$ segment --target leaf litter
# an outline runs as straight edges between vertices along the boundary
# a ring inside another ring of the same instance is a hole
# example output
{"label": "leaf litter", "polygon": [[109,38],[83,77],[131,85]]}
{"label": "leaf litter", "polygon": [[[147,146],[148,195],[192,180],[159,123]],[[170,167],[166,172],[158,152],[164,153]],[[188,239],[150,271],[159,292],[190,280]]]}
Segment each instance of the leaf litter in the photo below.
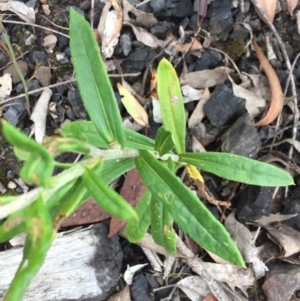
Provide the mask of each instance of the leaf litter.
{"label": "leaf litter", "polygon": [[[218,67],[213,69],[186,73],[181,79],[182,91],[186,98],[185,103],[192,102],[197,102],[195,108],[190,116],[188,123],[189,128],[193,128],[198,123],[206,117],[203,108],[205,102],[209,101],[211,88],[230,79],[232,85],[233,94],[246,100],[246,108],[252,117],[256,117],[266,105],[266,100],[269,100],[270,89],[263,79],[263,75],[249,75],[251,85],[246,86],[245,82],[237,85],[229,75],[234,71],[227,67]],[[185,43],[183,38],[176,39],[172,36],[173,44],[165,47],[168,41],[159,39],[143,28],[150,28],[159,23],[153,15],[142,11],[130,4],[127,0],[121,1],[108,1],[114,10],[107,9],[107,14],[100,22],[104,28],[100,30],[100,35],[103,39],[102,44],[103,53],[107,57],[111,57],[118,42],[117,38],[123,26],[131,28],[139,42],[153,48],[164,48],[174,55],[179,52],[185,52],[202,49],[202,44],[197,41],[195,43],[189,42]],[[249,230],[237,221],[232,213],[226,218],[225,223],[236,240],[239,247],[243,252],[244,257],[249,264],[248,273],[244,278],[239,275],[240,270],[225,263],[206,264],[205,268],[210,272],[211,276],[220,281],[229,283],[231,287],[248,286],[263,275],[266,270],[266,266],[259,257],[258,249]],[[299,237],[294,233],[292,228],[282,228],[286,231],[275,228],[266,230],[282,251],[278,258],[289,256],[298,250],[294,245]],[[122,81],[121,89],[124,94],[129,95],[131,111],[140,124],[133,123],[128,120],[124,121],[137,131],[148,124],[148,113],[140,109],[138,100],[132,96],[133,92],[128,89],[124,90],[124,85]],[[183,279],[175,284],[189,296],[189,288],[197,290],[202,278],[197,276],[191,276]],[[275,14],[274,1],[262,1],[257,0],[272,21]],[[273,96],[269,111],[275,111],[270,118],[264,118],[265,122],[260,121],[257,125],[267,125],[273,121],[281,111],[282,103],[277,100],[277,110],[272,109]],[[161,117],[159,112],[159,102],[156,98],[153,102],[154,121],[161,124]],[[128,300],[128,286],[113,300]],[[28,22],[35,23],[28,12],[22,12],[18,15]],[[292,14],[296,5],[296,1],[287,1],[289,14]],[[286,139],[286,141],[292,144],[297,148],[298,140]],[[199,300],[200,292],[197,299],[197,294],[189,298],[193,300]],[[207,295],[203,294],[202,298],[208,297],[210,292],[203,289]],[[42,110],[42,115],[46,115],[45,106]],[[212,40],[208,37],[204,38],[211,44]],[[270,87],[273,79],[268,76]],[[275,93],[273,84],[272,95],[281,93]],[[35,121],[35,126],[42,127],[38,126],[39,122]],[[277,80],[275,85],[280,86]],[[214,256],[216,263],[219,260]],[[269,223],[275,223],[272,219]],[[110,27],[110,31],[105,31]],[[27,18],[23,16],[28,14]],[[41,141],[42,137],[37,139]]]}

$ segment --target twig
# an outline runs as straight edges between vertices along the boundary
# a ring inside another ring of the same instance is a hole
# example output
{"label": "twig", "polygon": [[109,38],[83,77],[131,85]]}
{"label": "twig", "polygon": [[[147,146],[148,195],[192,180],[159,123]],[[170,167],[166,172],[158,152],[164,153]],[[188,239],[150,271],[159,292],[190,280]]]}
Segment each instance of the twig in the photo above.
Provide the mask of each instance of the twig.
{"label": "twig", "polygon": [[28,87],[19,65],[16,59],[16,57],[13,49],[8,35],[4,27],[2,22],[0,20],[0,25],[2,34],[9,50],[13,63],[20,78],[23,84],[25,92],[26,108],[27,112],[29,116],[31,115],[29,98],[28,91]]}
{"label": "twig", "polygon": [[49,23],[58,28],[69,31],[69,28],[58,25],[51,21],[46,17],[41,14],[38,15],[40,16],[49,22]]}
{"label": "twig", "polygon": [[94,26],[93,28],[94,24],[93,26],[94,22],[94,0],[91,1],[91,5],[90,20],[90,24],[93,31]]}
{"label": "twig", "polygon": [[[28,95],[34,94],[34,93],[42,91],[47,88],[53,88],[58,86],[75,82],[77,80],[74,78],[63,82],[61,82],[37,89],[33,90],[28,92]],[[138,73],[125,73],[121,75],[117,74],[108,74],[108,76],[113,78],[118,77],[124,76],[125,77],[135,77],[140,75],[139,71]],[[0,107],[4,104],[8,103],[9,102],[18,98],[26,96],[25,95],[25,93],[12,97],[7,99],[6,99],[1,102],[0,103]]]}
{"label": "twig", "polygon": [[69,38],[70,38],[70,36],[66,34],[60,32],[48,27],[41,26],[36,24],[23,22],[21,21],[4,20],[2,20],[3,23],[18,24],[19,24],[27,26],[31,26],[43,29],[48,30],[63,36]]}

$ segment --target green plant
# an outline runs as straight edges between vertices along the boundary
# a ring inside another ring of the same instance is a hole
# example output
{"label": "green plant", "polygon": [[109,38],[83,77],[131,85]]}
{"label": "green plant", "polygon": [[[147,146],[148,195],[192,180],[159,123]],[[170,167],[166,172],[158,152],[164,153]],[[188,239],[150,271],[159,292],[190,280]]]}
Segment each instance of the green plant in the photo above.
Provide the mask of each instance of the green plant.
{"label": "green plant", "polygon": [[[164,125],[158,132],[155,141],[127,129],[123,128],[121,118],[108,77],[92,32],[83,17],[71,9],[70,16],[70,44],[73,62],[82,99],[91,121],[77,121],[69,124],[59,131],[61,136],[46,137],[43,147],[6,122],[2,122],[3,131],[8,141],[13,145],[16,156],[25,162],[19,174],[25,182],[37,186],[29,192],[21,196],[0,198],[0,218],[7,218],[0,226],[0,241],[5,242],[21,232],[27,232],[22,262],[4,298],[11,301],[20,300],[31,280],[40,267],[53,240],[60,223],[89,197],[93,196],[102,207],[112,215],[128,221],[127,236],[130,241],[139,241],[150,227],[154,240],[170,253],[175,252],[175,233],[172,226],[174,221],[191,237],[206,249],[235,264],[244,267],[244,261],[237,247],[224,227],[174,173],[177,168],[188,164],[231,180],[252,184],[272,186],[284,186],[292,184],[293,180],[289,174],[274,166],[231,154],[219,153],[185,153],[185,112],[178,78],[171,64],[164,58],[158,66],[158,92]],[[135,210],[113,190],[107,184],[134,167],[136,167],[143,181],[148,188]],[[82,158],[79,162],[71,164],[57,162],[54,157],[65,152],[82,153]],[[62,172],[53,176],[53,170],[55,166],[63,168]],[[174,147],[177,153],[171,152]]]}

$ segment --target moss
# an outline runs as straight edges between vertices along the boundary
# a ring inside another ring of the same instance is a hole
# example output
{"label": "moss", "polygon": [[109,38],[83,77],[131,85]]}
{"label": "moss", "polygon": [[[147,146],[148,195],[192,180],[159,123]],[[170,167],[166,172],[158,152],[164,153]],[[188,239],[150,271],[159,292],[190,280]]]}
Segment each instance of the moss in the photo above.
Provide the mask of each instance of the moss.
{"label": "moss", "polygon": [[246,51],[246,47],[245,49],[246,43],[242,40],[231,40],[227,45],[225,49],[225,52],[235,61],[239,59]]}

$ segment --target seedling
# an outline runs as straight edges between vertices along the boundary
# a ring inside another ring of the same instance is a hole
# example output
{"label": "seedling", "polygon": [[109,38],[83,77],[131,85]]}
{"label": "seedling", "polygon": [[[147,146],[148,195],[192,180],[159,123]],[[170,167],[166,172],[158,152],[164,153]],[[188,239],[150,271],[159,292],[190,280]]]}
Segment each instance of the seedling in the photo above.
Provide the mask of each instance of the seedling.
{"label": "seedling", "polygon": [[[170,63],[164,58],[158,65],[158,92],[164,126],[159,130],[155,141],[123,127],[121,118],[110,82],[96,42],[89,25],[81,15],[71,9],[70,16],[70,45],[73,63],[80,92],[91,121],[76,121],[67,125],[59,132],[61,136],[47,137],[41,146],[6,122],[2,122],[3,131],[8,141],[13,145],[16,156],[25,162],[19,174],[25,182],[37,186],[29,192],[20,196],[0,198],[0,218],[7,218],[0,226],[0,241],[4,242],[23,232],[27,232],[22,262],[4,298],[5,301],[17,301],[21,299],[32,278],[40,267],[62,221],[91,196],[111,215],[128,221],[126,232],[129,240],[134,242],[140,240],[150,227],[155,242],[163,247],[171,254],[176,251],[174,225],[174,221],[193,239],[204,248],[226,260],[242,267],[246,266],[239,250],[224,227],[174,173],[179,166],[188,166],[189,171],[198,172],[196,168],[213,173],[223,178],[248,184],[272,186],[285,186],[293,184],[293,180],[288,173],[271,165],[231,154],[221,153],[185,153],[186,124],[184,106],[179,82],[175,71]],[[148,189],[134,210],[119,194],[107,185],[111,182],[135,166]],[[82,158],[79,162],[68,164],[58,162],[55,156],[67,152],[82,154]],[[62,172],[53,177],[53,170],[55,166],[63,168]]]}

